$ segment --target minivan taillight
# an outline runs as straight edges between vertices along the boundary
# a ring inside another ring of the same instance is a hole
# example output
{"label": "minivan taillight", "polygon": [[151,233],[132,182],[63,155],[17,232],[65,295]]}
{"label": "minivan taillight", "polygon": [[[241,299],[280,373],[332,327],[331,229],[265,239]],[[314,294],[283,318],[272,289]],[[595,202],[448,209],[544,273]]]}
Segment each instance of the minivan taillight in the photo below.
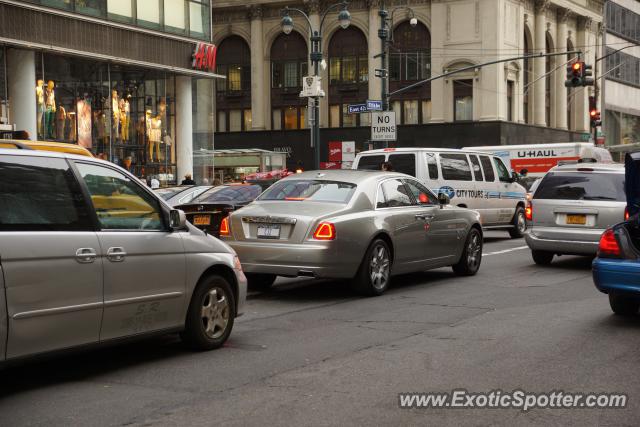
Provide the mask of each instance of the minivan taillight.
{"label": "minivan taillight", "polygon": [[329,222],[321,222],[317,227],[312,237],[316,240],[325,240],[323,241],[335,240],[336,236],[336,232],[334,224]]}
{"label": "minivan taillight", "polygon": [[525,217],[527,221],[532,221],[533,217],[533,207],[531,202],[530,201],[525,210]]}
{"label": "minivan taillight", "polygon": [[229,217],[227,216],[222,219],[220,226],[219,232],[220,236],[229,236],[230,234],[229,221]]}
{"label": "minivan taillight", "polygon": [[600,239],[598,251],[599,256],[603,255],[610,256],[621,256],[621,250],[617,240],[614,231],[611,229],[607,229],[603,234]]}
{"label": "minivan taillight", "polygon": [[630,217],[629,210],[628,212],[628,207],[625,207],[624,214],[624,220],[627,221]]}

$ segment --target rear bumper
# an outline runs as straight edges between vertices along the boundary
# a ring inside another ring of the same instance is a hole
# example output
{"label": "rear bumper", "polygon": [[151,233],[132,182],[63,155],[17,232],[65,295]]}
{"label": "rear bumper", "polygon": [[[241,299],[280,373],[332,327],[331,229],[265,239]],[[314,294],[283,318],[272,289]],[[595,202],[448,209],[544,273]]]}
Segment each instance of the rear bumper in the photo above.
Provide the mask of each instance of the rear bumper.
{"label": "rear bumper", "polygon": [[640,261],[636,260],[624,260],[600,258],[596,258],[593,263],[592,267],[592,271],[594,283],[597,289],[604,293],[617,293],[630,294],[640,296]]}
{"label": "rear bumper", "polygon": [[362,254],[358,257],[340,255],[336,242],[308,242],[297,244],[226,241],[238,254],[245,273],[255,273],[272,274],[289,277],[306,276],[321,278],[352,278],[356,274]]}
{"label": "rear bumper", "polygon": [[544,232],[547,230],[536,233],[536,228],[532,228],[525,236],[526,244],[533,250],[537,250],[553,252],[557,254],[578,255],[594,255],[597,253],[599,240],[602,234],[606,230],[594,229],[587,230],[575,229],[552,229],[554,234]]}

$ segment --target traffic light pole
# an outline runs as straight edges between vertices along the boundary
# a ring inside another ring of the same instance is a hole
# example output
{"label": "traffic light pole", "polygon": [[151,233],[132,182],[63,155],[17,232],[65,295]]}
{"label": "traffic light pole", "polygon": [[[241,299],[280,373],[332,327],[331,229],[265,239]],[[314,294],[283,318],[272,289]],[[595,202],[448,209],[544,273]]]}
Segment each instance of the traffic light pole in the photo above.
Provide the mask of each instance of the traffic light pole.
{"label": "traffic light pole", "polygon": [[543,54],[545,53],[517,56],[499,60],[491,61],[484,63],[461,68],[451,71],[426,79],[417,82],[394,91],[387,94],[387,99],[395,95],[402,93],[430,82],[436,80],[447,77],[451,75],[470,70],[474,70],[491,65],[525,59],[530,59],[575,54],[581,55],[583,53],[577,49],[572,51],[568,51]]}

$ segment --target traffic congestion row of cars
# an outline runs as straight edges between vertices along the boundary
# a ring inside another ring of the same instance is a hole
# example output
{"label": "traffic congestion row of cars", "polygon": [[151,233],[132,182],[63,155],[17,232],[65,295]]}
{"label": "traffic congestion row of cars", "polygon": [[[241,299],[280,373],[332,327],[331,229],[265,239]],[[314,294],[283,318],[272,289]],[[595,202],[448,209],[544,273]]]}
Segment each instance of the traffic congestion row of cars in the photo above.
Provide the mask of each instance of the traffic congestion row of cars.
{"label": "traffic congestion row of cars", "polygon": [[[593,272],[600,290],[610,293],[614,311],[626,314],[638,309],[633,285],[640,256],[637,227],[631,222],[616,226],[624,217],[624,169],[618,165],[580,164],[556,167],[543,178],[527,204],[526,190],[518,183],[519,175],[509,170],[500,158],[482,151],[434,149],[388,149],[359,153],[352,170],[312,171],[292,174],[275,182],[176,187],[152,191],[130,173],[108,162],[75,154],[38,151],[18,146],[0,150],[0,288],[5,290],[0,299],[0,339],[0,361],[152,334],[176,332],[195,350],[218,348],[229,338],[236,317],[242,314],[248,288],[267,290],[279,276],[346,279],[359,294],[374,296],[386,292],[393,275],[450,266],[457,275],[474,276],[481,267],[484,229],[506,229],[513,238],[525,235],[537,264],[548,264],[555,255],[600,253]],[[381,163],[390,164],[393,171],[380,171]],[[623,278],[611,279],[611,270]]]}

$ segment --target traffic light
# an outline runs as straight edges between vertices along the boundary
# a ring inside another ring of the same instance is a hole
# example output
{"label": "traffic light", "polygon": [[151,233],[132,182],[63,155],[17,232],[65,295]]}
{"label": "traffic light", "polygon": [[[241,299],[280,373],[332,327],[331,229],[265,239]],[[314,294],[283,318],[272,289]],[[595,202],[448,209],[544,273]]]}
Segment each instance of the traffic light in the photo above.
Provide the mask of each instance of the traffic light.
{"label": "traffic light", "polygon": [[580,85],[585,86],[593,86],[594,84],[593,71],[593,66],[591,65],[587,65],[583,63],[582,84]]}
{"label": "traffic light", "polygon": [[599,110],[597,109],[596,100],[594,96],[589,96],[589,114],[591,127],[593,128],[597,127],[601,125],[601,114]]}
{"label": "traffic light", "polygon": [[567,66],[567,73],[565,83],[565,87],[577,87],[582,86],[583,78],[584,62],[580,61],[575,61],[577,62],[572,63]]}

